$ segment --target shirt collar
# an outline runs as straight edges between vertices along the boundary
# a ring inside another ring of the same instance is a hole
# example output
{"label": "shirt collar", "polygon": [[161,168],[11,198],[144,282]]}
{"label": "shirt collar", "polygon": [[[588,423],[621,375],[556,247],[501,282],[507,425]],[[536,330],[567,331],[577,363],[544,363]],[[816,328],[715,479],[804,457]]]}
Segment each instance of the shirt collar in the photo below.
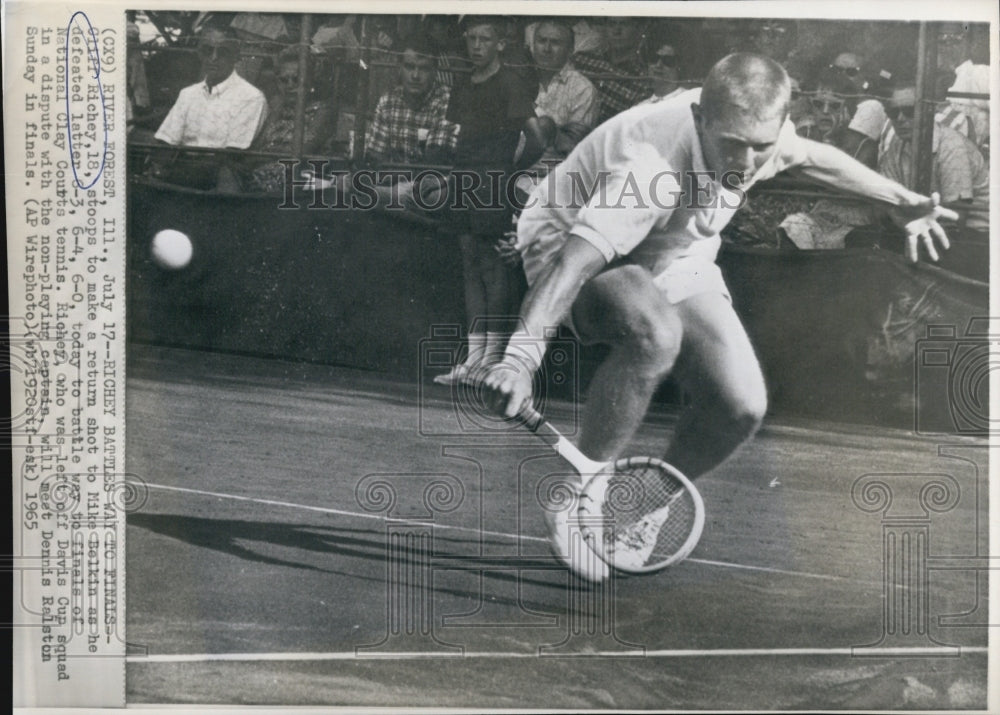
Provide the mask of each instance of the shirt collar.
{"label": "shirt collar", "polygon": [[571,62],[567,61],[559,71],[552,76],[548,83],[544,85],[540,82],[540,86],[544,89],[547,90],[554,85],[561,85],[568,82],[571,74],[574,70],[572,66]]}
{"label": "shirt collar", "polygon": [[708,169],[705,161],[694,115],[693,110],[689,108],[685,115],[685,122],[690,124],[690,131],[693,137],[692,142],[693,146],[692,153],[692,168],[695,172],[702,173],[707,173]]}
{"label": "shirt collar", "polygon": [[219,96],[223,95],[226,91],[234,86],[237,82],[237,73],[234,68],[232,73],[223,81],[215,85],[210,89],[204,79],[201,84],[203,90],[207,94]]}

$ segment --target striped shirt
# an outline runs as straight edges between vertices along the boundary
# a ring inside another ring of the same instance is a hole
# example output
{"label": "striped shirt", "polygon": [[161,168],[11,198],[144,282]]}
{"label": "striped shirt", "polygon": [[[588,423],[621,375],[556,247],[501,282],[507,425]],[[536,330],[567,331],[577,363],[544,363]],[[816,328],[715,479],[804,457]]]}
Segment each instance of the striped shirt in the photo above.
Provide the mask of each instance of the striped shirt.
{"label": "striped shirt", "polygon": [[[973,200],[978,204],[989,204],[989,168],[977,147],[968,138],[951,128],[935,123],[932,142],[933,160],[931,174],[931,191],[940,193],[942,203],[951,204],[960,200]],[[911,177],[911,141],[904,142],[893,132],[880,142],[878,164],[878,171],[889,178],[909,187]],[[971,229],[984,230],[988,229],[988,209],[970,209],[966,225]]]}

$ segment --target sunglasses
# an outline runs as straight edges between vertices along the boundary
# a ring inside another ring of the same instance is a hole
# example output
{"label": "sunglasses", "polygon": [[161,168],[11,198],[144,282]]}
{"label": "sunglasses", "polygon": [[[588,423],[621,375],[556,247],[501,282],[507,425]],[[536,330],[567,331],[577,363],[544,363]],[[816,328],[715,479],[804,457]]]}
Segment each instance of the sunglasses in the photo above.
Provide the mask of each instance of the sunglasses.
{"label": "sunglasses", "polygon": [[912,120],[915,114],[915,107],[911,105],[912,106],[891,106],[886,108],[886,113],[889,118],[894,121],[900,118],[901,116],[907,119]]}
{"label": "sunglasses", "polygon": [[847,77],[854,78],[861,72],[861,68],[857,67],[843,67],[831,64],[829,67],[830,70],[838,72],[847,76]]}
{"label": "sunglasses", "polygon": [[197,50],[199,56],[205,60],[211,59],[214,57],[220,59],[234,59],[237,55],[236,49],[228,46],[208,45],[200,45]]}
{"label": "sunglasses", "polygon": [[826,113],[838,111],[842,109],[846,103],[844,99],[836,97],[826,97],[814,96],[810,98],[810,103],[813,109]]}
{"label": "sunglasses", "polygon": [[661,65],[668,68],[672,68],[677,66],[677,58],[673,55],[655,55],[650,61],[650,65]]}

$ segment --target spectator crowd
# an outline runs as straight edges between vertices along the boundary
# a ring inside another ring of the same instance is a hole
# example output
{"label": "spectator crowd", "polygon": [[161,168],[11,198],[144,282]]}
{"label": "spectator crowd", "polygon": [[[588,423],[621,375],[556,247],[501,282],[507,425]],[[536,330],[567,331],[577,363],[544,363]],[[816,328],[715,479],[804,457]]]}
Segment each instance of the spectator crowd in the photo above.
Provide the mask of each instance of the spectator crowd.
{"label": "spectator crowd", "polygon": [[[133,140],[141,142],[143,125],[154,142],[172,146],[249,151],[246,168],[232,183],[249,192],[281,191],[286,171],[272,156],[346,154],[358,167],[449,166],[479,175],[518,176],[518,195],[523,197],[597,125],[637,105],[670,100],[699,85],[696,74],[706,58],[697,56],[684,21],[635,17],[327,16],[302,44],[301,19],[286,15],[229,12],[192,24],[200,66],[199,81],[182,88],[164,117],[156,116],[135,25],[129,28],[129,117]],[[893,62],[883,52],[867,57],[846,47],[829,47],[824,55],[807,57],[797,24],[782,20],[745,20],[728,50],[752,51],[773,58],[788,68],[796,92],[789,116],[801,136],[836,146],[891,179],[912,186],[913,118],[919,108],[915,87],[915,63]],[[989,130],[988,101],[966,95],[988,92],[988,57],[983,57],[983,38],[966,26],[944,26],[939,37],[938,64],[934,78],[934,118],[930,186],[948,206],[965,207],[962,230],[986,238],[987,223]],[[471,316],[514,315],[522,286],[508,237],[515,204],[495,211],[445,211],[434,217],[458,235],[463,257],[467,314]],[[779,210],[772,229],[800,248],[840,248],[851,244],[850,234],[878,220],[858,206],[819,200],[799,211]],[[440,378],[443,383],[461,379],[468,366],[501,349],[502,325],[476,323],[470,331],[468,360]],[[752,224],[754,211],[773,211],[752,197],[735,229]],[[441,198],[462,191],[453,180],[430,187]],[[392,186],[400,195],[412,197],[415,188],[404,180]],[[479,181],[480,203],[489,203],[489,181]],[[248,54],[247,47],[269,49]]]}

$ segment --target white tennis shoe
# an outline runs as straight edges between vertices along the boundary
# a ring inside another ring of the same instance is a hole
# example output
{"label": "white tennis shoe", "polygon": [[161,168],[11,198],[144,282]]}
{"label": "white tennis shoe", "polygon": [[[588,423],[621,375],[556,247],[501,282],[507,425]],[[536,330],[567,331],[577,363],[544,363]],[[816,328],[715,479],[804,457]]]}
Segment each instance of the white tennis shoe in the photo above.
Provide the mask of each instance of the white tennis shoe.
{"label": "white tennis shoe", "polygon": [[609,567],[587,543],[589,539],[603,539],[603,530],[599,524],[588,524],[586,530],[580,521],[579,502],[579,485],[567,483],[573,494],[569,504],[543,505],[543,514],[549,530],[551,546],[556,556],[576,575],[588,581],[598,583],[606,580],[609,574]]}
{"label": "white tennis shoe", "polygon": [[609,545],[613,555],[613,562],[621,567],[631,571],[642,570],[656,545],[657,540],[661,528],[668,518],[670,507],[667,505],[647,515],[637,522],[626,528],[615,531],[613,544]]}

